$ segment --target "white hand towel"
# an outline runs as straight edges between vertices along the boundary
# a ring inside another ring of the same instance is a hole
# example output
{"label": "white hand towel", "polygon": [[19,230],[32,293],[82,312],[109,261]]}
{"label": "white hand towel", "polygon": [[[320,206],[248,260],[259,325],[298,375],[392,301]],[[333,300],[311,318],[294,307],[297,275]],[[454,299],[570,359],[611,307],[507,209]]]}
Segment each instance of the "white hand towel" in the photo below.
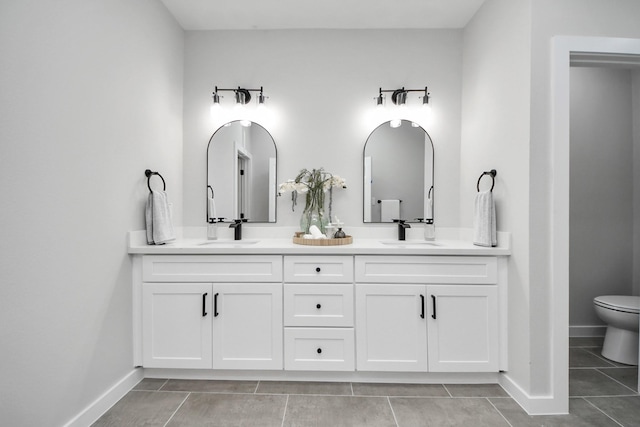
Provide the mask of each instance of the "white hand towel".
{"label": "white hand towel", "polygon": [[400,219],[400,200],[396,199],[389,200],[381,200],[381,222],[393,222],[393,219]]}
{"label": "white hand towel", "polygon": [[497,245],[496,215],[493,195],[491,191],[477,192],[475,200],[474,213],[474,228],[473,241],[474,245],[492,247]]}
{"label": "white hand towel", "polygon": [[171,218],[171,214],[167,196],[164,191],[152,191],[149,195],[145,211],[146,228],[147,236],[147,243],[159,245],[175,240],[175,236]]}
{"label": "white hand towel", "polygon": [[215,203],[215,201],[213,197],[208,197],[208,218],[217,218],[216,208]]}

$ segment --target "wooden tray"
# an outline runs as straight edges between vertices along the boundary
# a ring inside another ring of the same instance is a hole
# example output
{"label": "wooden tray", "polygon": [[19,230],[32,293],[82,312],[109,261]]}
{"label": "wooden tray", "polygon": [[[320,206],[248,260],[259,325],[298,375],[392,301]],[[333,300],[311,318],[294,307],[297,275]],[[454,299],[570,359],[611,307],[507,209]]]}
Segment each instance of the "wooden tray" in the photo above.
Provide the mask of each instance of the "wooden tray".
{"label": "wooden tray", "polygon": [[353,240],[352,236],[347,236],[343,238],[316,239],[306,239],[301,237],[293,236],[293,243],[302,245],[317,246],[328,246],[345,245],[352,244]]}

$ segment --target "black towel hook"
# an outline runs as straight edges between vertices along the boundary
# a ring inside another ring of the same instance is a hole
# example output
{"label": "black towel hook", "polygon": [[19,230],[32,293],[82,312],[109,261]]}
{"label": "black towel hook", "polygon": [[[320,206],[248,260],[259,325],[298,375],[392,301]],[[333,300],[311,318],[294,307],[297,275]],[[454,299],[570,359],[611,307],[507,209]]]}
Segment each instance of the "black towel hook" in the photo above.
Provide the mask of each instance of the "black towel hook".
{"label": "black towel hook", "polygon": [[483,172],[478,179],[477,184],[477,191],[480,192],[480,187],[479,189],[480,182],[483,176],[487,175],[491,176],[492,180],[492,185],[490,191],[492,191],[494,187],[495,183],[495,176],[497,175],[497,171],[495,169],[491,169],[493,170]]}
{"label": "black towel hook", "polygon": [[211,190],[211,198],[214,198],[214,191],[211,185],[209,185],[207,186],[208,190]]}
{"label": "black towel hook", "polygon": [[145,175],[147,178],[147,184],[150,192],[152,191],[150,185],[150,180],[151,176],[156,175],[160,177],[163,183],[163,191],[166,191],[166,183],[164,179],[158,172],[154,172],[149,169],[145,170]]}

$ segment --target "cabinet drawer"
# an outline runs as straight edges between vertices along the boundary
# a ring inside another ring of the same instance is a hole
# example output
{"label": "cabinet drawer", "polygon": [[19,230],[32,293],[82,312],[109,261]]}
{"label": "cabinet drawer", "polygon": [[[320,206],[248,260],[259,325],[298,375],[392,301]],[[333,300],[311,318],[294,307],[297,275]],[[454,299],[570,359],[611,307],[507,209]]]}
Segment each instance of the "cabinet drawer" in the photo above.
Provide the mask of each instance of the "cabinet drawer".
{"label": "cabinet drawer", "polygon": [[354,345],[354,328],[285,328],[285,370],[311,370],[334,371],[351,371],[355,370]]}
{"label": "cabinet drawer", "polygon": [[149,255],[143,257],[143,281],[150,282],[282,282],[282,256],[219,255]]}
{"label": "cabinet drawer", "polygon": [[355,260],[355,276],[357,282],[368,283],[411,283],[470,284],[497,284],[497,257],[459,256],[357,256]]}
{"label": "cabinet drawer", "polygon": [[285,282],[338,283],[351,283],[353,280],[353,258],[350,256],[286,256],[284,259],[284,272]]}
{"label": "cabinet drawer", "polygon": [[353,326],[354,310],[353,284],[284,284],[284,326],[330,326],[337,327]]}

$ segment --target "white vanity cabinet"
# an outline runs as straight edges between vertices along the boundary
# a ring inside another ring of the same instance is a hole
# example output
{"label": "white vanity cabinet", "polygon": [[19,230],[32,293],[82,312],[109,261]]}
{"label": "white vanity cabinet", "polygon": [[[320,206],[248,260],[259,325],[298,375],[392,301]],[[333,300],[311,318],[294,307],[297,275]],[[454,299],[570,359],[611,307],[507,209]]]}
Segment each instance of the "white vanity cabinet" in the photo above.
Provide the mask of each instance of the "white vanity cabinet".
{"label": "white vanity cabinet", "polygon": [[148,367],[179,368],[212,368],[212,316],[211,312],[212,286],[207,283],[144,283],[142,287],[142,328],[143,366]]}
{"label": "white vanity cabinet", "polygon": [[485,249],[459,243],[458,247],[425,253],[425,249],[379,247],[370,242],[355,241],[351,246],[316,248],[281,243],[235,247],[216,246],[211,253],[200,253],[202,246],[150,247],[142,244],[133,258],[133,302],[134,364],[148,369],[149,375],[165,377],[242,378],[288,379],[440,382],[452,372],[458,381],[465,372],[472,381],[496,381],[498,372],[507,370],[507,311],[508,249]]}
{"label": "white vanity cabinet", "polygon": [[191,255],[187,256],[163,255],[143,256],[142,263],[141,306],[142,366],[157,368],[186,368],[279,370],[283,367],[282,308],[282,256],[259,256]]}
{"label": "white vanity cabinet", "polygon": [[488,372],[500,371],[500,344],[498,278],[497,257],[395,256],[357,256],[355,260],[356,290],[357,369],[367,371]]}
{"label": "white vanity cabinet", "polygon": [[355,370],[354,337],[353,256],[285,256],[284,261],[284,337],[285,370],[326,371],[351,371]]}

